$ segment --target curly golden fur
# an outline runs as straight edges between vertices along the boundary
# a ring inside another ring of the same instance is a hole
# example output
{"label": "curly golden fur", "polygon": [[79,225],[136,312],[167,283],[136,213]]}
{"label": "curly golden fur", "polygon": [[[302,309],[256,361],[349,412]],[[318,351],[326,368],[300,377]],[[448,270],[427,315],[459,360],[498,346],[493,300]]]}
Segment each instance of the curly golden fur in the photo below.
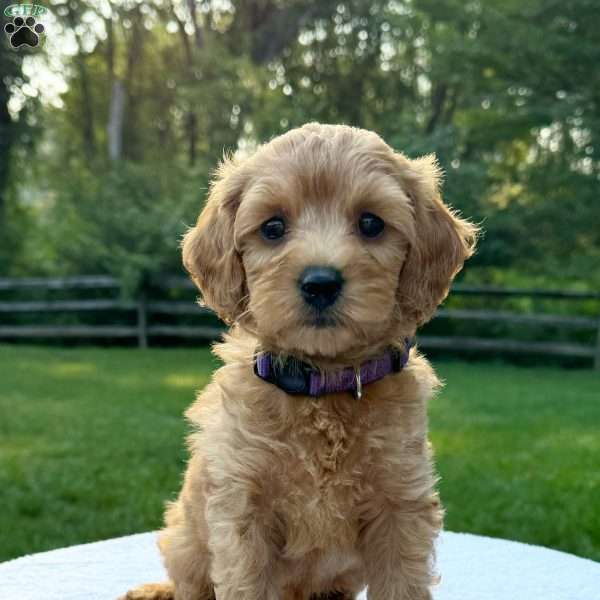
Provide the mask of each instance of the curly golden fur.
{"label": "curly golden fur", "polygon": [[[245,160],[226,159],[219,169],[203,212],[183,241],[183,259],[205,302],[232,327],[215,351],[224,363],[186,414],[195,429],[189,440],[191,456],[179,498],[168,506],[159,545],[172,583],[143,586],[126,594],[130,600],[267,600],[350,599],[367,584],[370,600],[423,600],[431,598],[434,541],[443,521],[427,434],[426,404],[440,384],[427,360],[414,349],[405,368],[365,387],[361,401],[344,392],[316,398],[291,396],[253,374],[253,359],[258,348],[283,356],[293,355],[326,370],[359,364],[394,344],[400,348],[446,297],[452,279],[473,250],[477,229],[445,206],[439,194],[440,171],[433,156],[412,160],[391,150],[375,133],[355,128],[311,123],[274,139]],[[343,273],[344,289],[331,311],[334,326],[315,327],[296,285],[300,274],[309,265],[330,265]],[[386,222],[383,234],[371,240],[361,236],[356,223],[365,211],[377,215]],[[260,225],[275,215],[285,219],[287,230],[282,240],[269,241],[260,235]]]}

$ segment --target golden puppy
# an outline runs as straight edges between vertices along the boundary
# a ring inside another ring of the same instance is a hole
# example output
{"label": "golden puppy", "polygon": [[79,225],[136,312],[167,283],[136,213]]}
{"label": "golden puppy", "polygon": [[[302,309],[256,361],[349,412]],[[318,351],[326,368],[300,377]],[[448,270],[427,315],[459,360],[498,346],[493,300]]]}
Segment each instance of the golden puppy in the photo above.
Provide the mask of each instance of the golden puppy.
{"label": "golden puppy", "polygon": [[427,436],[426,404],[440,384],[429,363],[410,346],[417,327],[429,319],[447,294],[452,279],[473,250],[477,229],[444,206],[438,190],[440,172],[433,156],[412,160],[392,151],[377,134],[352,127],[312,124],[290,131],[266,144],[247,160],[226,160],[220,167],[197,225],[184,237],[183,259],[206,303],[233,327],[214,351],[225,363],[186,414],[196,430],[189,438],[191,456],[179,498],[169,505],[159,543],[171,583],[139,587],[126,595],[127,599],[226,600],[299,600],[354,597],[366,584],[370,600],[421,600],[430,598],[434,540],[443,522]]}

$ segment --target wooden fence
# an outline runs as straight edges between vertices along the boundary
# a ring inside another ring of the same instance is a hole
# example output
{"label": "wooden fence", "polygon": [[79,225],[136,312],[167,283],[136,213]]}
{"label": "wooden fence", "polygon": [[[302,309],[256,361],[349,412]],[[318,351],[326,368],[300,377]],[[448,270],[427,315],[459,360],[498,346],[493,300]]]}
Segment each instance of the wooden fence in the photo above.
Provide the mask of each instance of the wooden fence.
{"label": "wooden fence", "polygon": [[[45,339],[54,338],[121,338],[136,339],[139,347],[144,348],[159,337],[179,338],[216,339],[224,329],[217,325],[158,324],[154,322],[158,314],[174,316],[210,314],[210,310],[201,308],[194,301],[166,300],[152,300],[144,295],[135,300],[122,300],[117,297],[106,299],[14,300],[0,301],[0,339],[31,338]],[[441,319],[503,323],[530,326],[552,326],[567,330],[586,330],[595,332],[595,345],[589,345],[573,342],[526,341],[496,338],[420,335],[418,344],[425,349],[457,349],[469,351],[526,354],[544,354],[592,359],[595,369],[600,369],[600,293],[551,290],[508,289],[454,285],[452,294],[486,297],[523,297],[575,301],[596,300],[596,317],[538,313],[524,313],[483,309],[440,309],[434,318]],[[0,278],[0,293],[19,291],[20,295],[35,290],[46,292],[54,290],[111,290],[118,296],[120,286],[117,279],[107,276],[80,276],[65,278]],[[4,314],[86,312],[121,311],[135,317],[133,325],[48,325],[2,324]],[[166,290],[193,290],[192,282],[182,277],[169,277],[154,285]]]}

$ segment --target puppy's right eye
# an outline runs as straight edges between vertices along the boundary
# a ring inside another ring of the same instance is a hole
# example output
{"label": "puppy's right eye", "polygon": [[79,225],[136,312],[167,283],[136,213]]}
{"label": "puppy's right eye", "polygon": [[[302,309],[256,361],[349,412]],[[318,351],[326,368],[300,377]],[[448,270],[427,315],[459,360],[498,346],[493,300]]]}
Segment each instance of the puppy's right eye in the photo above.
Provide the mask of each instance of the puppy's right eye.
{"label": "puppy's right eye", "polygon": [[267,240],[277,240],[283,237],[285,233],[285,221],[280,217],[273,217],[266,221],[261,225],[260,230],[263,237]]}
{"label": "puppy's right eye", "polygon": [[361,234],[368,238],[374,238],[379,236],[384,229],[385,225],[384,221],[376,215],[371,213],[366,212],[361,215],[358,223]]}

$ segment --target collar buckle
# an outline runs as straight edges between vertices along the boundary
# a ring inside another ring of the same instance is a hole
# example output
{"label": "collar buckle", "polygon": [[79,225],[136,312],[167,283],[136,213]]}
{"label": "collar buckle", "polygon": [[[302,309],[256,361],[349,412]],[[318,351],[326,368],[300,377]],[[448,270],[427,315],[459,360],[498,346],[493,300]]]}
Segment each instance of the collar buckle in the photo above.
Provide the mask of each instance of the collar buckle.
{"label": "collar buckle", "polygon": [[311,367],[305,363],[289,358],[282,364],[275,362],[270,355],[266,355],[267,364],[262,373],[258,366],[258,361],[255,363],[254,370],[257,375],[266,381],[275,385],[284,391],[289,394],[300,394],[305,395],[309,394],[310,389]]}
{"label": "collar buckle", "polygon": [[355,386],[354,395],[357,400],[361,400],[363,394],[363,390],[360,367],[355,369]]}

